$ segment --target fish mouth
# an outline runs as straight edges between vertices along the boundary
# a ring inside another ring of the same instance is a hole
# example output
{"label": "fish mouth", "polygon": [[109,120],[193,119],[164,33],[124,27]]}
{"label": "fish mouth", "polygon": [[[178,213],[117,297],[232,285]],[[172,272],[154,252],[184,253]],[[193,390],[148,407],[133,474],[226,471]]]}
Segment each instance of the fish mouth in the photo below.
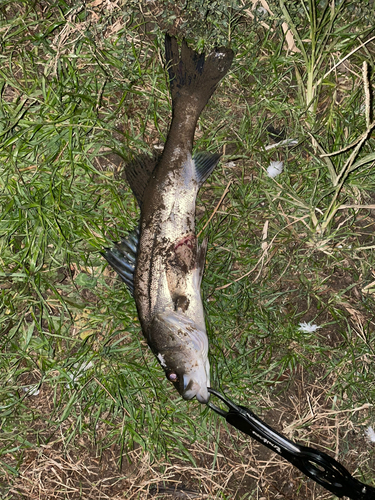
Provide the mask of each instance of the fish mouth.
{"label": "fish mouth", "polygon": [[[179,376],[174,371],[166,372],[167,379],[172,382],[175,387],[184,400],[192,400],[195,396],[200,404],[207,404],[210,397],[208,390],[210,383],[209,378],[206,374],[207,372],[201,370],[193,373],[189,372]],[[207,362],[209,367],[208,360]]]}
{"label": "fish mouth", "polygon": [[210,396],[208,389],[210,385],[210,367],[208,359],[206,359],[204,365],[200,367],[200,369],[195,372],[191,373],[185,373],[180,381],[180,386],[179,391],[182,397],[187,400],[193,399],[195,396],[200,404],[207,404],[209,400]]}
{"label": "fish mouth", "polygon": [[196,397],[198,401],[202,404],[207,404],[209,400],[210,395],[206,384],[204,385],[199,384],[195,379],[189,378],[186,374],[183,378],[183,383],[184,387],[181,392],[181,396],[186,400],[190,400]]}

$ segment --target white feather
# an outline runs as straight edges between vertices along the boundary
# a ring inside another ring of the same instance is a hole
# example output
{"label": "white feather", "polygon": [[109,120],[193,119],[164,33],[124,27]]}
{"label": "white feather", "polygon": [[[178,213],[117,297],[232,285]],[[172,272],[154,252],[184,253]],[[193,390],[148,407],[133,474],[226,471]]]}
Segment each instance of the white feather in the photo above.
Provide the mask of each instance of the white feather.
{"label": "white feather", "polygon": [[271,161],[269,167],[268,165],[267,172],[269,177],[274,178],[283,172],[283,162],[281,161]]}
{"label": "white feather", "polygon": [[318,329],[322,327],[315,324],[311,324],[311,322],[307,323],[305,322],[301,322],[303,323],[299,323],[300,328],[299,326],[298,330],[304,333],[312,333],[316,331]]}
{"label": "white feather", "polygon": [[375,443],[375,433],[374,429],[370,426],[366,429],[365,433],[367,440],[372,443]]}

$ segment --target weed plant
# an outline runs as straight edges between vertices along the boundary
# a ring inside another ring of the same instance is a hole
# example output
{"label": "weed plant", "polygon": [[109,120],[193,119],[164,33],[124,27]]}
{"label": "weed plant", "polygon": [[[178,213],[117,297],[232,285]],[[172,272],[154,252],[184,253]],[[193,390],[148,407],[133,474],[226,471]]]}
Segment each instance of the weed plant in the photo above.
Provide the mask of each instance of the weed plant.
{"label": "weed plant", "polygon": [[[145,498],[155,484],[165,499],[171,484],[183,483],[190,490],[205,492],[209,498],[275,498],[276,493],[293,498],[333,498],[286,464],[229,428],[205,407],[182,400],[167,381],[143,339],[132,297],[99,253],[138,224],[139,210],[123,175],[124,166],[133,156],[162,149],[172,112],[163,61],[164,31],[186,38],[195,49],[209,51],[214,45],[231,45],[236,54],[232,68],[201,116],[195,138],[195,150],[223,151],[223,161],[203,187],[197,203],[197,228],[209,241],[203,289],[212,371],[212,386],[249,407],[290,438],[322,449],[339,459],[358,479],[373,485],[374,452],[365,438],[365,429],[374,425],[375,380],[374,371],[374,190],[375,186],[373,122],[374,21],[373,2],[310,0],[261,2],[215,1],[168,2],[37,0],[32,2],[3,0],[0,6],[0,417],[0,493],[4,499],[35,498]],[[268,177],[266,169],[271,161],[283,161],[283,172],[276,178]]]}

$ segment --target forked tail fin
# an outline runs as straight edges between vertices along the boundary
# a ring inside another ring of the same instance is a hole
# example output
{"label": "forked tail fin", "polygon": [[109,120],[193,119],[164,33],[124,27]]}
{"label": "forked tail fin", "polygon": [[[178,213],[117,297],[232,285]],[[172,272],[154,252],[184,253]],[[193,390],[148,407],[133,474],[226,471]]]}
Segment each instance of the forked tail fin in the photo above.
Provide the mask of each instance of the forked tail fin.
{"label": "forked tail fin", "polygon": [[173,109],[174,113],[178,112],[179,110],[193,107],[197,114],[197,120],[202,110],[207,103],[220,81],[227,73],[231,65],[234,55],[232,50],[224,47],[216,48],[209,55],[200,54],[189,48],[185,40],[182,43],[180,56],[176,38],[171,37],[166,33],[165,42],[166,62],[169,75]]}

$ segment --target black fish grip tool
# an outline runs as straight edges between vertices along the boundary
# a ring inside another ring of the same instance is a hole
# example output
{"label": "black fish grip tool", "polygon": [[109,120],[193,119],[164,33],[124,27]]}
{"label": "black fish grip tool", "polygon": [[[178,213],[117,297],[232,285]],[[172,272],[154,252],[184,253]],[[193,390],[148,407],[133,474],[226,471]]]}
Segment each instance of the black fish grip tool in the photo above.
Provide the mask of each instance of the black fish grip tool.
{"label": "black fish grip tool", "polygon": [[340,498],[346,496],[353,500],[375,500],[375,489],[357,480],[337,461],[325,453],[310,447],[299,445],[280,434],[266,424],[250,410],[245,407],[237,405],[215,390],[208,388],[209,392],[217,397],[228,406],[229,411],[225,411],[217,407],[210,402],[206,404],[218,414],[224,417],[229,424],[253,438],[290,462],[307,476]]}

